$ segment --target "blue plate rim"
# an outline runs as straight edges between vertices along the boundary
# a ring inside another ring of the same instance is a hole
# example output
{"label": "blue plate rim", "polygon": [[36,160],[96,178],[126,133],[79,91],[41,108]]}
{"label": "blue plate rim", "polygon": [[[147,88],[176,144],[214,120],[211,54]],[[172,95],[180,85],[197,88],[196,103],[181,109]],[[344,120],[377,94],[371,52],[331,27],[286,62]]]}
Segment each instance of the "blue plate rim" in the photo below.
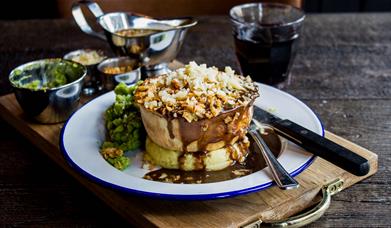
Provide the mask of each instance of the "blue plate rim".
{"label": "blue plate rim", "polygon": [[[90,103],[102,96],[113,91],[110,91],[95,98],[82,105],[79,109],[72,113],[66,121],[61,129],[59,141],[60,150],[65,158],[69,165],[74,168],[88,178],[93,181],[104,186],[123,192],[145,197],[149,197],[161,199],[178,200],[194,201],[205,200],[209,200],[229,198],[237,196],[251,193],[263,190],[275,185],[275,181],[272,181],[256,186],[249,188],[233,191],[219,193],[207,194],[196,194],[198,195],[190,194],[179,195],[173,194],[165,194],[145,191],[141,191],[128,188],[108,182],[97,177],[89,173],[84,170],[74,162],[69,156],[65,148],[63,140],[64,132],[69,121],[78,110],[80,110]],[[275,90],[282,92],[294,99],[302,103],[306,107],[311,110],[319,122],[321,126],[322,132],[322,137],[326,136],[324,126],[318,115],[301,100],[286,92],[264,84],[263,85],[270,87]],[[296,176],[302,172],[312,164],[316,157],[314,154],[307,162],[295,170],[290,173],[293,177]]]}

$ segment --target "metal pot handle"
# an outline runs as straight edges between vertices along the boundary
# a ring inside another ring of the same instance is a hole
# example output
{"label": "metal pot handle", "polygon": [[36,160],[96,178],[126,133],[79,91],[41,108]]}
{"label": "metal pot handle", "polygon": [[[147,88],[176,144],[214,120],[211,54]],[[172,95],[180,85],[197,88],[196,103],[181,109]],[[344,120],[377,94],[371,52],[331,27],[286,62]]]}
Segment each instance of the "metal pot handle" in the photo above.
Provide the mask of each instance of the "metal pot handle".
{"label": "metal pot handle", "polygon": [[98,4],[92,1],[88,0],[79,0],[81,1],[74,2],[72,6],[72,14],[74,19],[82,31],[87,34],[90,35],[97,37],[101,39],[106,40],[106,38],[104,34],[103,33],[94,31],[88,23],[85,18],[81,9],[82,4],[83,5],[87,6],[87,7],[92,14],[97,18],[103,15],[104,14]]}
{"label": "metal pot handle", "polygon": [[281,221],[268,223],[263,221],[260,219],[256,220],[241,226],[246,228],[273,227],[287,227],[291,228],[296,227],[301,227],[305,225],[309,224],[315,221],[321,217],[329,207],[331,200],[331,196],[338,192],[342,190],[344,182],[340,179],[337,179],[326,185],[322,187],[322,193],[323,197],[320,203],[312,209],[304,213]]}

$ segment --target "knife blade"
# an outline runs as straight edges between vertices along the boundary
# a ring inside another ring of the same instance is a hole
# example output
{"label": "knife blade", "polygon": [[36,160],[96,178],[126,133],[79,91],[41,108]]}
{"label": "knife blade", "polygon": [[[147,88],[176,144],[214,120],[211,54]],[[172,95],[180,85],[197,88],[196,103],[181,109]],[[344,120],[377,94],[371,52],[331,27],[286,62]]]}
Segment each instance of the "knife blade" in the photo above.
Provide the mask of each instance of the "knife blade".
{"label": "knife blade", "polygon": [[341,168],[357,176],[363,176],[369,173],[370,166],[368,160],[344,147],[331,141],[300,125],[288,119],[282,119],[269,112],[262,109],[254,105],[254,114],[253,118],[258,121],[269,125],[274,129],[276,133],[300,146],[309,152],[324,159]]}

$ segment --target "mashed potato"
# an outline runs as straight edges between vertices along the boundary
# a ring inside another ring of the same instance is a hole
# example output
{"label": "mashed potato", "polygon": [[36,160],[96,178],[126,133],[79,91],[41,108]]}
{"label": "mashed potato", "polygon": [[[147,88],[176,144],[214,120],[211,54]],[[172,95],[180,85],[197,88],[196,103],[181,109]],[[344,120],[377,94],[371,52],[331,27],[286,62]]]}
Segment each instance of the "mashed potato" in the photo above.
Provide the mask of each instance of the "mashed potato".
{"label": "mashed potato", "polygon": [[214,171],[223,169],[231,165],[236,161],[243,162],[247,154],[247,149],[249,145],[247,138],[231,146],[222,148],[212,151],[206,153],[202,152],[194,153],[183,153],[183,152],[166,149],[156,144],[148,137],[146,141],[146,150],[144,154],[144,161],[154,165],[169,169],[179,169],[187,171],[200,170]]}

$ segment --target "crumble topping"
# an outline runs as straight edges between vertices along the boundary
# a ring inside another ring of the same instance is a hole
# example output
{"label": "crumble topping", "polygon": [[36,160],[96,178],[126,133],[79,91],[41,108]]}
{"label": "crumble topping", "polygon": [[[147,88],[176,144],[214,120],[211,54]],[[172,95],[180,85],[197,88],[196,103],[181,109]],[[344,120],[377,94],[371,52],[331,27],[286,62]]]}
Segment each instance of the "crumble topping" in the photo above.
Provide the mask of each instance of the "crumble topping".
{"label": "crumble topping", "polygon": [[152,78],[146,79],[137,89],[135,93],[135,101],[149,110],[157,112],[165,116],[170,116],[175,118],[180,116],[184,118],[189,122],[195,121],[206,118],[209,119],[218,115],[223,111],[247,105],[259,96],[257,87],[249,76],[245,77],[237,74],[229,67],[225,67],[224,71],[220,71],[215,67],[208,67],[204,64],[198,65],[194,62],[191,62],[183,68],[178,69],[167,74]]}

